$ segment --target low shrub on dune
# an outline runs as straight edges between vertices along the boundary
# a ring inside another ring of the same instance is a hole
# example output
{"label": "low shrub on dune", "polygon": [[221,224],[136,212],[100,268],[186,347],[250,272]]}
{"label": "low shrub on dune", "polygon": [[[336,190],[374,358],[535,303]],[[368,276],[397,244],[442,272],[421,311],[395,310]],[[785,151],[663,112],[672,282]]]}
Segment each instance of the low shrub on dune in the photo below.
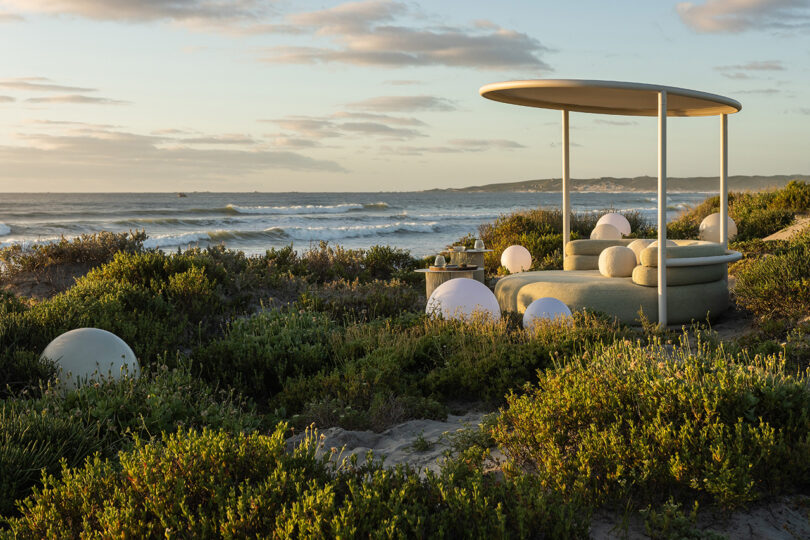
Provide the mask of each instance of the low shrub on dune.
{"label": "low shrub on dune", "polygon": [[772,254],[744,261],[733,268],[737,282],[733,293],[738,305],[754,314],[762,322],[782,321],[786,323],[794,323],[810,316],[810,230],[805,232],[787,242],[775,247]]}
{"label": "low shrub on dune", "polygon": [[425,479],[410,469],[385,470],[378,464],[359,466],[344,465],[327,452],[319,456],[316,434],[312,434],[292,452],[287,451],[284,439],[287,426],[280,424],[271,436],[230,434],[207,430],[200,432],[182,430],[153,443],[137,442],[134,448],[121,453],[115,462],[96,458],[79,469],[63,469],[60,480],[50,476],[32,497],[23,502],[21,517],[10,520],[11,532],[18,538],[88,535],[142,538],[170,535],[199,538],[220,537],[322,538],[327,537],[531,538],[541,537],[576,538],[587,534],[587,514],[573,504],[561,505],[559,496],[542,492],[530,479],[497,483],[479,473],[441,477],[429,473]]}
{"label": "low shrub on dune", "polygon": [[97,452],[104,456],[112,457],[121,449],[131,445],[135,437],[147,440],[165,431],[174,432],[178,426],[223,428],[233,432],[257,430],[261,425],[261,420],[243,400],[232,393],[215,391],[185,371],[160,369],[156,373],[143,375],[140,379],[126,379],[89,385],[66,393],[56,388],[46,388],[39,397],[29,397],[28,393],[8,397],[0,403],[0,515],[9,515],[14,507],[14,501],[25,496],[40,482],[42,469],[51,474],[59,473],[62,459],[68,467],[79,466],[86,457]]}
{"label": "low shrub on dune", "polygon": [[702,343],[671,346],[660,343],[645,346],[626,342],[595,349],[589,356],[539,374],[539,382],[524,395],[512,394],[494,433],[517,470],[531,471],[547,488],[578,494],[595,503],[630,499],[650,501],[673,496],[701,496],[727,508],[735,508],[768,495],[806,489],[810,483],[810,391],[807,375],[786,371],[782,357],[737,358]]}
{"label": "low shrub on dune", "polygon": [[[728,208],[729,216],[735,221],[738,231],[736,241],[746,241],[765,237],[778,231],[792,223],[795,215],[810,210],[810,184],[800,181],[791,181],[786,187],[775,190],[760,192],[729,193],[728,200],[729,204]],[[672,238],[697,238],[700,223],[708,215],[719,211],[720,206],[719,195],[708,198],[698,205],[684,213],[668,225],[668,235]]]}

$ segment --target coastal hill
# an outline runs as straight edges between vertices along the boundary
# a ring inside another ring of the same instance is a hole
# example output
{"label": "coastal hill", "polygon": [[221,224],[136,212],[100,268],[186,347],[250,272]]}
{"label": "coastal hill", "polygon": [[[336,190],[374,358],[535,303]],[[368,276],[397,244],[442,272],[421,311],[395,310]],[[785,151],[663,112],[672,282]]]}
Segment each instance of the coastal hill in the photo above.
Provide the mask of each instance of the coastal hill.
{"label": "coastal hill", "polygon": [[[606,177],[587,179],[571,179],[571,192],[589,191],[606,192],[649,192],[657,190],[657,177],[646,176],[629,178]],[[429,191],[466,192],[557,192],[561,190],[561,178],[556,178],[490,184],[460,188],[437,189]],[[728,177],[730,191],[758,191],[766,189],[783,187],[792,180],[810,181],[810,176],[800,175],[748,176],[737,175]],[[719,190],[719,177],[671,177],[667,179],[667,192],[713,192]]]}

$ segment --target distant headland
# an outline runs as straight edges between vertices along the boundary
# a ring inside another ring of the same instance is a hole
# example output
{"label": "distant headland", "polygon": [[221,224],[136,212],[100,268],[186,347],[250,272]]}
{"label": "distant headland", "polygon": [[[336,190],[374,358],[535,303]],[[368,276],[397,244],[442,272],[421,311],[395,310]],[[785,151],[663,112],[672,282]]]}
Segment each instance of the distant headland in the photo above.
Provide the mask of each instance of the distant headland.
{"label": "distant headland", "polygon": [[[657,190],[657,177],[647,176],[628,178],[606,177],[587,179],[571,179],[571,192],[648,192]],[[460,188],[435,189],[426,191],[465,192],[556,192],[561,190],[561,178],[550,178],[514,182],[498,183]],[[728,178],[730,191],[759,191],[767,189],[784,187],[790,180],[810,181],[810,175],[787,175],[757,176],[735,175]],[[671,177],[667,179],[667,192],[713,192],[719,190],[719,177]]]}

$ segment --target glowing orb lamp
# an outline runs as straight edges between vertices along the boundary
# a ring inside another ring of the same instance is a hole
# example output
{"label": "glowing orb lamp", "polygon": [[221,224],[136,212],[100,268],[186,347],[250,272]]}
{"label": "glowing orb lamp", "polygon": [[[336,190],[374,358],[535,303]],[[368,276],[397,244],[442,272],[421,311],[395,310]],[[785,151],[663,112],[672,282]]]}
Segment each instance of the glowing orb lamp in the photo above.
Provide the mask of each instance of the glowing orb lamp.
{"label": "glowing orb lamp", "polygon": [[590,239],[599,240],[620,240],[622,237],[621,233],[615,226],[608,224],[600,224],[595,226],[590,235]]}
{"label": "glowing orb lamp", "polygon": [[523,327],[527,329],[532,329],[539,320],[553,320],[562,319],[570,323],[572,320],[572,313],[568,306],[558,299],[551,297],[544,297],[534,300],[526,309],[523,316]]}
{"label": "glowing orb lamp", "polygon": [[606,224],[614,226],[619,231],[622,236],[628,236],[631,232],[631,227],[629,222],[625,216],[617,213],[609,213],[600,217],[596,225]]}
{"label": "glowing orb lamp", "polygon": [[[699,236],[700,240],[708,241],[717,243],[721,243],[720,230],[720,213],[713,213],[706,217],[701,223],[699,227]],[[728,217],[727,227],[728,231],[728,240],[733,240],[737,234],[737,229],[736,224],[731,217]]]}
{"label": "glowing orb lamp", "polygon": [[501,265],[505,267],[511,273],[516,273],[528,270],[531,266],[532,258],[530,252],[525,247],[518,245],[513,245],[506,248],[501,255]]}
{"label": "glowing orb lamp", "polygon": [[498,321],[501,315],[499,303],[492,291],[479,281],[468,278],[454,278],[443,283],[434,290],[427,302],[426,313],[431,315],[441,314],[445,319],[470,320],[477,314],[493,321]]}
{"label": "glowing orb lamp", "polygon": [[62,334],[49,343],[43,352],[41,357],[55,363],[62,386],[70,391],[89,381],[118,380],[124,375],[138,377],[140,370],[138,362],[131,348],[121,339],[113,333],[98,328],[80,328]]}

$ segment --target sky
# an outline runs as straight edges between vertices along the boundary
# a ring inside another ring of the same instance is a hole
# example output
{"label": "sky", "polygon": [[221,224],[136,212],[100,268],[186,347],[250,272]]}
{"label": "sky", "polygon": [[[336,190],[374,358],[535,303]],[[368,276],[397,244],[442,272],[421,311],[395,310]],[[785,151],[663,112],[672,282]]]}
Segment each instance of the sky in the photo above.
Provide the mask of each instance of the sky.
{"label": "sky", "polygon": [[[810,174],[810,0],[615,0],[499,0],[362,0],[357,2],[290,0],[0,0],[0,192],[265,191],[406,191],[560,177],[561,163],[560,112],[497,103],[480,97],[478,88],[492,82],[522,79],[595,79],[642,82],[687,88],[728,96],[742,103],[742,111],[729,117],[729,174]],[[571,174],[574,178],[657,175],[657,119],[571,113]],[[719,118],[669,118],[668,175],[673,176],[715,176],[719,174]]]}

